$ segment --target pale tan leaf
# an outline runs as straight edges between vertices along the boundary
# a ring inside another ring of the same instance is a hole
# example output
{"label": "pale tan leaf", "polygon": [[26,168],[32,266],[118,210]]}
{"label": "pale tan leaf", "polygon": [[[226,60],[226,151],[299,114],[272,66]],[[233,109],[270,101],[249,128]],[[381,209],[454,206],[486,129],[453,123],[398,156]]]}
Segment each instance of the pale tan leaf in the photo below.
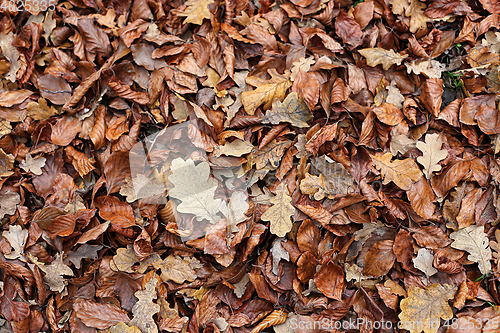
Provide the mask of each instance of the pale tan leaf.
{"label": "pale tan leaf", "polygon": [[387,153],[383,155],[369,155],[371,156],[376,168],[381,171],[383,178],[383,185],[387,184],[391,181],[403,190],[409,190],[412,184],[421,178],[422,174],[415,162],[410,158],[403,160],[399,160],[391,161],[392,157],[392,153]]}
{"label": "pale tan leaf", "polygon": [[399,318],[403,327],[408,327],[411,333],[418,333],[422,332],[429,333],[436,333],[440,325],[440,319],[448,320],[453,317],[453,312],[447,300],[453,299],[457,289],[455,285],[443,284],[445,285],[433,284],[426,289],[426,290],[410,285],[408,289],[408,297],[402,300],[400,305],[401,311]]}
{"label": "pale tan leaf", "polygon": [[450,245],[454,248],[469,252],[468,260],[478,263],[479,269],[482,274],[489,274],[491,270],[491,266],[492,252],[489,246],[489,240],[486,233],[484,231],[484,226],[472,225],[454,232],[450,234],[450,238],[455,241]]}
{"label": "pale tan leaf", "polygon": [[401,55],[397,53],[392,50],[386,50],[382,48],[377,47],[375,48],[367,48],[359,50],[359,53],[364,56],[367,60],[367,64],[372,67],[374,67],[380,64],[383,66],[384,70],[388,70],[393,64],[400,65],[403,60],[409,56],[407,55]]}
{"label": "pale tan leaf", "polygon": [[291,202],[292,198],[289,196],[288,189],[286,183],[282,182],[276,189],[276,196],[270,199],[272,206],[265,211],[260,218],[264,221],[270,221],[270,231],[279,237],[283,237],[290,231],[292,227],[292,223],[291,216],[295,213],[295,209]]}
{"label": "pale tan leaf", "polygon": [[428,180],[430,179],[434,171],[440,171],[441,169],[439,162],[447,157],[448,153],[447,149],[441,149],[442,141],[439,134],[435,133],[436,134],[426,134],[425,139],[425,143],[420,141],[416,143],[416,147],[422,152],[423,156],[418,157],[417,160],[424,168],[424,174]]}

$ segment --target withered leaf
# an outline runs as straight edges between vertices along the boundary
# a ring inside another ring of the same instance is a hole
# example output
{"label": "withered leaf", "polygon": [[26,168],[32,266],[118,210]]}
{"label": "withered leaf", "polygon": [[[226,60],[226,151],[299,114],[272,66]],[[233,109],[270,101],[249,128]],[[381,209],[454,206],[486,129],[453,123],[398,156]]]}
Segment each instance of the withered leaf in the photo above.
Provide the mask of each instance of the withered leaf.
{"label": "withered leaf", "polygon": [[154,269],[161,269],[161,279],[165,282],[169,281],[173,281],[176,283],[181,284],[187,281],[192,282],[198,277],[187,261],[183,260],[176,256],[171,255],[164,259],[161,259],[153,263]]}
{"label": "withered leaf", "polygon": [[41,175],[42,173],[41,167],[45,166],[45,163],[46,159],[43,157],[34,158],[28,153],[27,152],[25,160],[21,163],[21,168],[28,172],[31,172],[36,175]]}
{"label": "withered leaf", "polygon": [[357,51],[367,59],[367,65],[374,67],[380,64],[382,65],[384,70],[388,70],[393,64],[400,65],[403,60],[409,56],[407,55],[401,55],[397,53],[392,50],[386,50],[378,47],[374,48],[368,48]]}
{"label": "withered leaf", "polygon": [[209,9],[209,5],[215,1],[213,0],[189,0],[184,4],[189,7],[187,7],[184,12],[176,14],[182,17],[186,17],[183,22],[184,24],[189,23],[200,25],[202,24],[204,19],[210,19],[211,15]]}
{"label": "withered leaf", "polygon": [[453,318],[453,312],[447,301],[453,298],[457,289],[456,285],[447,285],[433,284],[426,289],[422,289],[413,285],[409,286],[408,293],[408,297],[402,300],[400,305],[401,311],[399,318],[404,326],[409,328],[410,333],[418,333],[422,332],[429,333],[437,333],[441,319],[447,320]]}
{"label": "withered leaf", "polygon": [[292,223],[291,216],[295,213],[295,209],[291,202],[292,198],[289,196],[289,192],[286,183],[282,182],[276,189],[276,196],[270,199],[272,206],[265,211],[260,218],[264,221],[270,221],[270,231],[279,237],[283,237],[290,231],[292,227]]}
{"label": "withered leaf", "polygon": [[129,326],[136,326],[144,333],[158,333],[158,328],[152,316],[160,311],[160,306],[152,301],[157,298],[156,291],[156,282],[155,278],[151,278],[146,284],[144,290],[140,290],[134,293],[137,298],[138,298],[138,302],[134,305],[132,311],[133,315],[133,319],[129,322]]}
{"label": "withered leaf", "polygon": [[447,157],[448,153],[447,149],[441,149],[442,141],[439,134],[435,133],[436,134],[427,134],[425,137],[425,143],[420,141],[417,142],[416,146],[423,154],[423,156],[418,157],[417,160],[424,168],[424,174],[429,180],[433,172],[441,170],[441,166],[438,163]]}
{"label": "withered leaf", "polygon": [[65,288],[67,284],[67,280],[62,275],[70,276],[74,276],[74,274],[70,267],[69,267],[63,263],[63,258],[61,254],[57,253],[54,259],[49,266],[39,262],[36,258],[31,256],[30,259],[45,273],[44,280],[49,286],[50,290],[62,293]]}
{"label": "withered leaf", "polygon": [[282,104],[277,98],[272,105],[272,109],[267,111],[266,116],[262,121],[264,123],[278,124],[281,122],[287,122],[297,127],[309,127],[307,121],[311,120],[313,116],[310,111],[308,105],[304,102],[303,98],[298,98],[297,92],[291,92],[285,99]]}
{"label": "withered leaf", "polygon": [[12,248],[11,252],[4,255],[6,259],[16,259],[20,257],[24,254],[24,248],[26,241],[28,237],[28,230],[24,229],[18,225],[10,225],[8,231],[4,231],[1,235],[8,240]]}
{"label": "withered leaf", "polygon": [[422,174],[414,161],[410,158],[402,160],[398,160],[391,161],[392,157],[392,153],[387,153],[383,155],[369,155],[371,156],[376,168],[380,170],[383,176],[383,184],[387,184],[391,181],[403,190],[409,190],[412,184],[421,178]]}
{"label": "withered leaf", "polygon": [[246,78],[246,83],[257,88],[255,90],[242,92],[241,96],[241,100],[246,112],[251,115],[254,115],[258,107],[264,104],[263,108],[266,110],[270,109],[273,102],[276,99],[283,101],[287,90],[292,84],[289,78],[290,74],[280,75],[275,69],[271,69],[268,71],[271,76],[271,80],[264,80],[258,77],[251,76]]}
{"label": "withered leaf", "polygon": [[86,326],[101,329],[106,329],[121,322],[129,322],[129,318],[126,311],[121,309],[117,306],[109,303],[96,303],[90,300],[80,298],[76,298],[73,305],[76,315]]}
{"label": "withered leaf", "polygon": [[189,159],[185,160],[181,158],[177,158],[172,161],[171,167],[172,173],[168,178],[171,183],[175,186],[169,191],[169,195],[181,201],[181,203],[177,206],[177,210],[182,213],[186,213],[195,214],[197,220],[206,219],[213,224],[219,221],[217,214],[220,210],[221,200],[213,197],[218,184],[216,180],[210,176],[210,168],[208,162],[202,162],[197,165],[195,165],[193,160]]}
{"label": "withered leaf", "polygon": [[467,259],[478,263],[479,269],[482,274],[490,274],[492,254],[488,238],[484,230],[484,226],[472,225],[454,232],[449,237],[454,240],[451,246],[457,249],[467,251],[469,254]]}

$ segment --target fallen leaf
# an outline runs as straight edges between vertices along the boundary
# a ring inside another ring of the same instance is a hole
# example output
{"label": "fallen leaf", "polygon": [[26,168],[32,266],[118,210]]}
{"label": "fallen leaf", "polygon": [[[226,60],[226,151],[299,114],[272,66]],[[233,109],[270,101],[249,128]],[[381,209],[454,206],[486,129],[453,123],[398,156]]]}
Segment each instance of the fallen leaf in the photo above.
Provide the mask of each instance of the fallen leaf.
{"label": "fallen leaf", "polygon": [[193,282],[197,277],[197,276],[187,261],[180,259],[174,255],[170,255],[165,259],[154,262],[153,265],[155,269],[161,269],[161,279],[165,282],[169,281],[173,281],[176,283],[181,284],[186,281]]}
{"label": "fallen leaf", "polygon": [[283,237],[290,231],[292,227],[292,223],[291,216],[295,213],[295,209],[291,202],[292,198],[289,196],[288,189],[286,184],[282,182],[276,189],[276,196],[270,199],[272,206],[265,211],[260,218],[264,221],[270,221],[270,231],[279,237]]}
{"label": "fallen leaf", "polygon": [[489,274],[491,270],[491,265],[492,253],[489,244],[488,236],[484,232],[484,226],[472,225],[454,232],[450,234],[450,238],[454,240],[451,246],[454,248],[469,252],[468,260],[478,263],[479,269],[482,274]]}
{"label": "fallen leaf", "polygon": [[282,104],[277,98],[272,105],[272,109],[267,111],[266,116],[262,121],[262,123],[278,124],[281,122],[287,122],[296,127],[309,127],[307,121],[311,120],[313,116],[310,111],[307,103],[305,103],[303,98],[298,98],[297,92],[291,92],[285,99]]}
{"label": "fallen leaf", "polygon": [[80,298],[76,298],[73,304],[73,308],[77,316],[86,326],[101,329],[105,329],[123,322],[129,322],[129,318],[126,311],[121,309],[117,306],[109,303],[96,303],[90,300]]}
{"label": "fallen leaf", "polygon": [[61,254],[57,253],[54,258],[50,265],[46,265],[37,261],[36,258],[32,257],[30,259],[45,273],[44,280],[49,286],[50,290],[62,293],[65,288],[67,284],[67,280],[62,275],[70,276],[74,276],[74,274],[70,267],[69,267],[63,263],[63,258]]}
{"label": "fallen leaf", "polygon": [[41,175],[42,173],[41,167],[45,166],[45,163],[46,159],[43,157],[39,157],[34,159],[28,152],[25,159],[21,164],[21,168],[28,172],[31,172],[36,175]]}
{"label": "fallen leaf", "polygon": [[251,76],[246,78],[246,83],[257,88],[251,91],[243,91],[241,94],[241,100],[246,112],[250,115],[254,115],[258,107],[264,104],[263,108],[266,110],[270,109],[275,99],[282,101],[285,97],[287,89],[292,85],[291,81],[288,79],[290,74],[282,75],[278,73],[275,69],[271,69],[268,71],[271,76],[271,80],[264,80],[260,78]]}
{"label": "fallen leaf", "polygon": [[18,225],[10,225],[8,231],[4,231],[1,235],[8,240],[12,248],[12,252],[4,254],[5,258],[13,260],[23,256],[24,252],[24,247],[26,243],[28,236],[28,230],[24,229]]}
{"label": "fallen leaf", "polygon": [[380,64],[382,65],[384,70],[388,70],[393,64],[400,65],[403,60],[409,56],[405,55],[402,56],[392,50],[386,50],[382,48],[377,47],[375,48],[367,48],[357,51],[367,59],[367,64],[372,67],[374,67]]}
{"label": "fallen leaf", "polygon": [[402,322],[402,327],[409,327],[410,333],[418,333],[422,332],[429,333],[436,333],[440,325],[440,319],[448,320],[453,317],[453,312],[447,301],[454,298],[457,288],[456,286],[446,284],[442,285],[438,284],[432,284],[425,290],[412,285],[408,289],[408,297],[402,300],[400,305],[401,311],[399,318]]}
{"label": "fallen leaf", "polygon": [[189,159],[185,160],[181,158],[177,158],[172,161],[171,167],[172,173],[167,179],[175,186],[169,192],[170,196],[181,201],[176,210],[181,213],[188,213],[196,215],[197,220],[207,219],[210,223],[215,224],[221,219],[217,217],[222,201],[213,197],[218,184],[216,180],[210,177],[210,168],[208,162],[202,162],[197,165],[195,165],[193,160]]}
{"label": "fallen leaf", "polygon": [[211,19],[211,14],[209,9],[209,5],[215,1],[213,0],[189,0],[183,4],[187,7],[184,12],[176,14],[182,17],[186,17],[183,22],[183,24],[191,23],[195,24],[200,25],[202,24],[204,19]]}
{"label": "fallen leaf", "polygon": [[413,259],[414,266],[425,274],[427,278],[428,278],[438,272],[439,271],[432,266],[434,259],[434,255],[428,249],[422,248],[418,250],[418,252],[417,257]]}
{"label": "fallen leaf", "polygon": [[441,170],[441,165],[440,167],[439,162],[447,157],[448,153],[447,149],[441,149],[442,141],[439,134],[435,133],[436,134],[426,134],[425,139],[425,143],[421,141],[417,141],[416,147],[424,154],[416,159],[424,168],[424,174],[428,180],[431,178],[433,172]]}
{"label": "fallen leaf", "polygon": [[421,178],[422,174],[420,170],[412,159],[408,158],[404,160],[399,160],[391,161],[392,157],[392,153],[387,153],[383,155],[369,155],[371,156],[376,168],[380,170],[383,176],[383,184],[385,185],[392,181],[397,186],[404,190],[410,190],[412,183],[417,182]]}
{"label": "fallen leaf", "polygon": [[157,298],[156,291],[156,282],[155,278],[151,278],[145,285],[144,290],[140,290],[134,293],[138,299],[137,303],[133,307],[132,311],[133,315],[133,319],[128,324],[139,328],[142,333],[158,333],[158,327],[152,316],[160,311],[160,306],[152,301]]}

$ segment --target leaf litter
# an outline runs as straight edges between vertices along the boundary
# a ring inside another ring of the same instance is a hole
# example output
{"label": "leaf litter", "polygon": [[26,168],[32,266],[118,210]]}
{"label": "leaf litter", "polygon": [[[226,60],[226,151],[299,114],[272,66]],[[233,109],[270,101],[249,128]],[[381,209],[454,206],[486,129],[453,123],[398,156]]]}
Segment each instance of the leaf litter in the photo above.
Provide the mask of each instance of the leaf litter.
{"label": "leaf litter", "polygon": [[364,323],[346,331],[374,332],[374,322],[397,324],[398,320],[410,332],[459,332],[451,323],[468,325],[473,332],[492,332],[498,304],[500,193],[500,114],[498,109],[500,49],[499,7],[497,1],[333,1],[292,0],[279,2],[215,0],[60,2],[54,0],[29,3],[0,2],[0,332],[154,333],[159,332],[294,332],[294,321],[313,333],[318,322],[347,324],[352,318]]}

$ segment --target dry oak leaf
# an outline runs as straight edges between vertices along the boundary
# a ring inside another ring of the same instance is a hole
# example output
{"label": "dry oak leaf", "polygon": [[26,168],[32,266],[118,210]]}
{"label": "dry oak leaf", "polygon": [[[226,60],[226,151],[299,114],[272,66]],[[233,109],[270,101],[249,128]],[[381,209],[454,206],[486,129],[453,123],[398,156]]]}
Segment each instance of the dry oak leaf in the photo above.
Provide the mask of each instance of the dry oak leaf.
{"label": "dry oak leaf", "polygon": [[183,22],[183,24],[191,23],[195,24],[200,25],[202,24],[204,19],[210,19],[211,14],[208,6],[214,2],[214,0],[188,0],[185,4],[187,7],[183,13],[178,13],[177,16],[186,17]]}
{"label": "dry oak leaf", "polygon": [[194,214],[197,220],[207,219],[210,223],[214,224],[218,222],[220,218],[216,216],[220,209],[223,200],[213,198],[218,185],[217,181],[210,176],[210,168],[209,163],[203,161],[195,166],[193,159],[184,160],[180,157],[173,160],[171,164],[172,173],[167,179],[175,186],[168,192],[170,196],[180,200],[181,202],[177,207],[177,211],[181,213],[187,213]]}
{"label": "dry oak leaf", "polygon": [[77,317],[87,326],[99,329],[106,329],[121,322],[129,322],[130,320],[126,311],[113,304],[105,303],[96,303],[87,299],[76,298],[73,304],[73,308]]}
{"label": "dry oak leaf", "polygon": [[491,270],[491,266],[492,252],[489,246],[489,240],[486,233],[484,231],[484,226],[472,225],[451,233],[449,237],[454,240],[450,247],[469,252],[467,259],[478,263],[479,270],[483,274],[489,274]]}
{"label": "dry oak leaf", "polygon": [[63,275],[74,276],[74,274],[70,267],[69,267],[63,263],[62,256],[60,253],[57,253],[54,259],[49,266],[37,261],[36,257],[30,256],[30,260],[36,264],[45,274],[44,279],[45,283],[47,283],[51,291],[55,291],[61,293],[64,291],[67,281],[63,277]]}
{"label": "dry oak leaf", "polygon": [[398,152],[402,154],[403,155],[408,151],[416,147],[416,145],[417,141],[409,138],[405,135],[397,135],[392,137],[390,147],[391,155],[396,156]]}
{"label": "dry oak leaf", "polygon": [[314,118],[310,111],[309,107],[302,97],[299,99],[297,92],[291,92],[285,99],[282,104],[277,98],[272,105],[272,109],[268,110],[265,117],[262,121],[262,123],[278,124],[281,122],[287,122],[296,127],[310,127],[306,122]]}
{"label": "dry oak leaf", "polygon": [[242,140],[238,138],[231,142],[227,142],[223,145],[215,146],[214,157],[218,157],[221,155],[240,157],[249,153],[253,150],[254,146],[248,141]]}
{"label": "dry oak leaf", "polygon": [[126,248],[121,248],[117,249],[117,253],[110,262],[110,268],[114,271],[119,272],[134,273],[134,270],[132,268],[135,264],[139,262],[139,258],[137,256],[135,252],[132,244],[128,244]]}
{"label": "dry oak leaf", "polygon": [[374,67],[380,64],[382,65],[384,70],[388,70],[393,64],[400,65],[403,60],[409,56],[407,55],[401,55],[397,53],[392,50],[386,50],[382,48],[377,47],[375,48],[367,48],[359,50],[359,53],[364,56],[367,60],[368,66]]}
{"label": "dry oak leaf", "polygon": [[0,148],[0,179],[3,177],[8,177],[14,173],[12,170],[13,170],[15,158],[12,154],[6,154],[2,148]]}
{"label": "dry oak leaf", "polygon": [[38,121],[39,120],[44,120],[49,118],[57,114],[58,113],[54,106],[48,107],[47,102],[44,98],[40,98],[39,97],[38,102],[29,102],[27,105],[28,116],[34,120]]}
{"label": "dry oak leaf", "polygon": [[272,206],[263,213],[261,217],[262,221],[270,221],[270,232],[280,237],[284,237],[292,228],[292,222],[291,217],[295,212],[295,208],[291,203],[292,199],[289,194],[287,186],[285,182],[281,182],[279,186],[276,189],[276,196],[270,199]]}
{"label": "dry oak leaf", "polygon": [[17,225],[10,225],[8,231],[4,231],[2,235],[8,240],[12,248],[11,252],[4,255],[6,259],[12,259],[10,260],[16,259],[22,256],[24,252],[24,248],[26,241],[28,237],[28,230],[26,229],[23,230],[21,226]]}
{"label": "dry oak leaf", "polygon": [[383,155],[369,155],[371,156],[376,168],[381,171],[383,178],[383,184],[386,185],[391,181],[403,190],[409,190],[414,182],[417,182],[421,178],[422,174],[420,170],[413,159],[409,158],[402,160],[391,161],[392,157],[392,153],[386,153]]}
{"label": "dry oak leaf", "polygon": [[81,259],[88,259],[92,260],[98,258],[98,254],[97,252],[103,248],[103,245],[93,245],[85,244],[81,246],[75,251],[70,251],[64,261],[65,265],[69,262],[73,263],[78,270],[81,266]]}
{"label": "dry oak leaf", "polygon": [[408,290],[408,297],[402,300],[400,304],[401,310],[399,318],[402,322],[402,327],[409,327],[410,333],[418,333],[422,332],[429,333],[436,333],[440,325],[440,319],[447,320],[453,318],[453,312],[447,301],[454,298],[457,288],[455,285],[447,285],[433,284],[425,290],[411,285]]}
{"label": "dry oak leaf", "polygon": [[332,198],[333,196],[326,185],[325,180],[322,173],[317,177],[306,172],[305,178],[301,180],[300,185],[300,189],[303,194],[307,194],[311,199],[314,198],[314,200],[321,200],[326,197]]}
{"label": "dry oak leaf", "polygon": [[102,330],[98,332],[100,333],[142,333],[137,326],[129,326],[123,322],[120,322],[114,326],[111,327],[106,330]]}
{"label": "dry oak leaf", "polygon": [[21,164],[20,167],[26,171],[31,172],[36,175],[40,175],[43,173],[42,172],[41,168],[45,166],[46,159],[43,157],[39,157],[34,159],[28,152],[25,159]]}
{"label": "dry oak leaf", "polygon": [[254,115],[258,107],[264,104],[264,110],[270,109],[274,100],[278,98],[281,102],[285,97],[287,89],[293,84],[289,79],[291,73],[287,72],[283,75],[279,74],[275,69],[269,69],[268,72],[271,76],[271,79],[267,80],[257,77],[251,76],[246,78],[246,83],[256,87],[256,90],[242,92],[241,97],[241,101],[247,114]]}
{"label": "dry oak leaf", "polygon": [[141,331],[143,333],[158,333],[158,328],[152,316],[160,311],[160,306],[152,301],[157,298],[156,291],[156,280],[153,276],[146,284],[144,290],[140,290],[134,293],[138,300],[132,308],[133,318],[129,323],[129,325],[137,326]]}
{"label": "dry oak leaf", "polygon": [[172,281],[176,283],[181,284],[186,281],[193,282],[197,277],[196,273],[190,266],[189,262],[181,259],[177,256],[171,255],[166,258],[162,260],[161,259],[153,263],[153,267],[156,269],[162,269],[161,278],[163,282]]}
{"label": "dry oak leaf", "polygon": [[221,203],[220,210],[223,213],[227,220],[228,226],[228,232],[232,234],[239,231],[237,224],[238,224],[244,221],[248,218],[244,213],[249,209],[249,205],[246,201],[248,195],[243,191],[236,191],[232,193],[230,199],[229,204],[224,201]]}
{"label": "dry oak leaf", "polygon": [[425,143],[421,141],[417,142],[416,147],[424,154],[416,159],[424,168],[424,172],[423,172],[427,179],[430,179],[434,171],[440,171],[441,169],[439,162],[447,157],[448,153],[447,149],[440,149],[443,143],[441,139],[439,134],[436,133],[432,134],[426,134],[425,139]]}

